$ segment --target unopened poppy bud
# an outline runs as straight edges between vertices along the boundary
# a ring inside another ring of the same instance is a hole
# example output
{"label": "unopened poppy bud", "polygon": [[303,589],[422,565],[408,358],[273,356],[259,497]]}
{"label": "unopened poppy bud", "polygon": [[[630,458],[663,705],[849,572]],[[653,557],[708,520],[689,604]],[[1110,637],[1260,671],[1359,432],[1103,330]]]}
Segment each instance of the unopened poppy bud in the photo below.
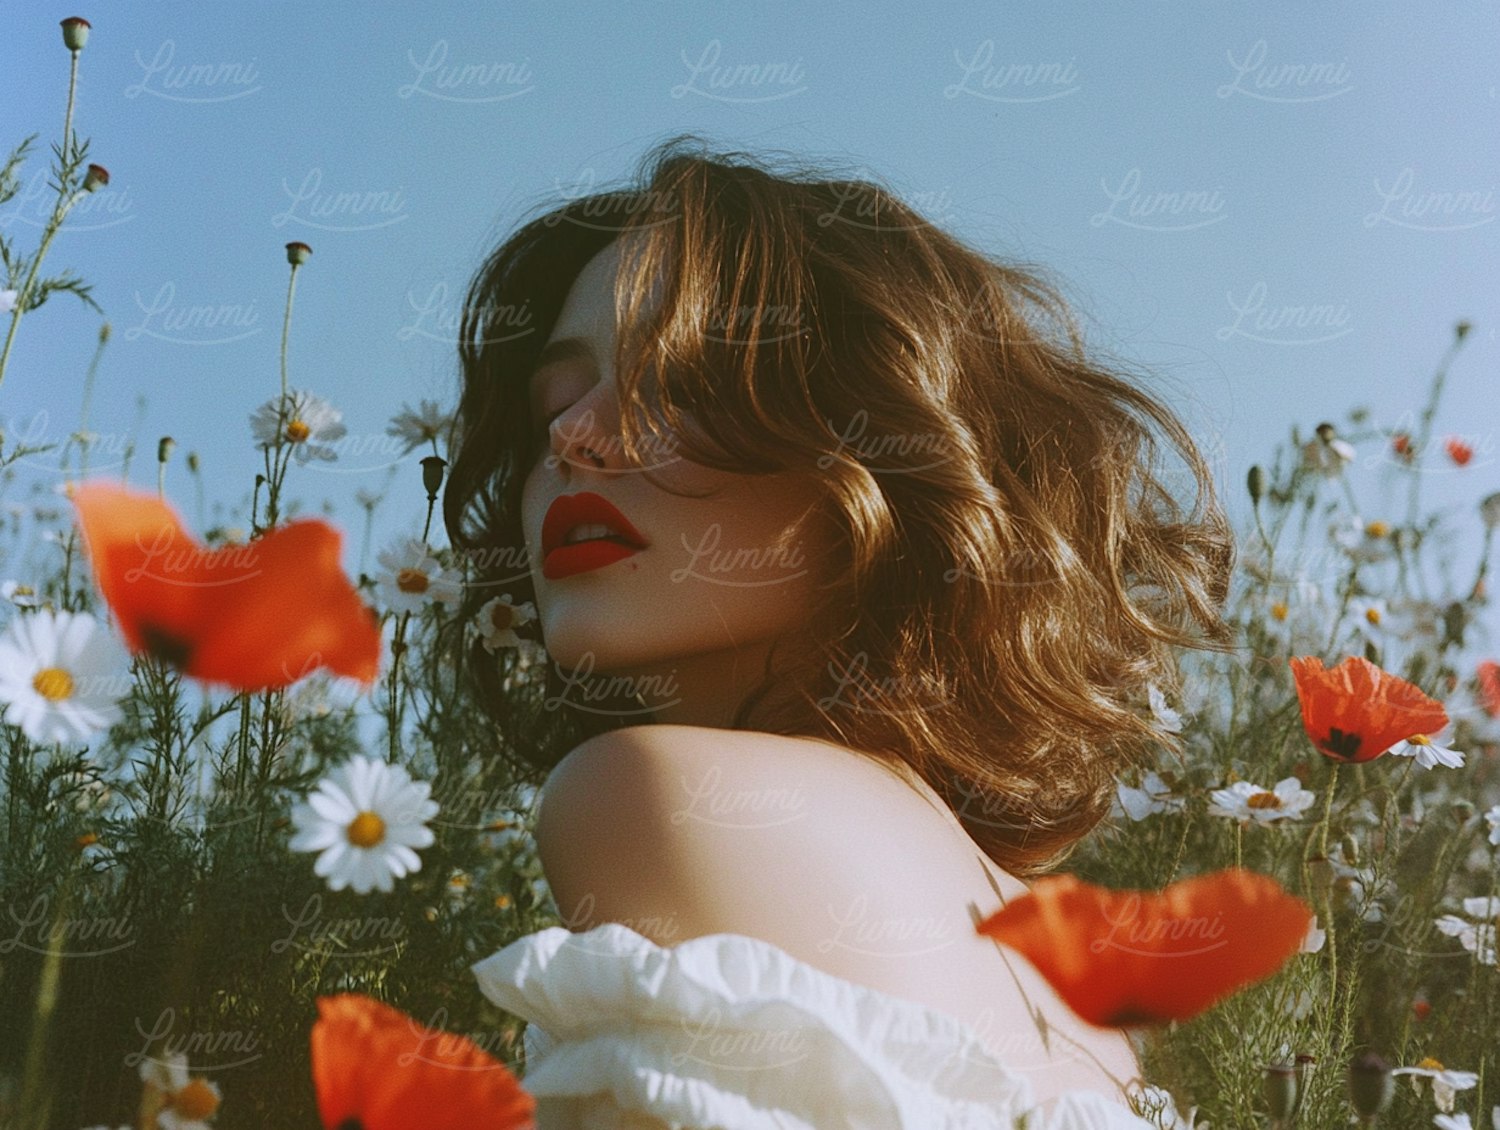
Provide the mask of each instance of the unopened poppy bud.
{"label": "unopened poppy bud", "polygon": [[1324,422],[1319,424],[1315,430],[1319,438],[1325,443],[1331,442],[1336,436],[1336,428],[1330,423]]}
{"label": "unopened poppy bud", "polygon": [[101,324],[99,331],[99,344],[103,345],[107,343],[111,335],[111,324],[107,321]]}
{"label": "unopened poppy bud", "polygon": [[1455,821],[1461,825],[1466,824],[1474,815],[1476,811],[1476,806],[1466,798],[1458,798],[1451,802],[1450,807]]}
{"label": "unopened poppy bud", "polygon": [[1349,1080],[1351,1099],[1356,1112],[1363,1118],[1372,1118],[1387,1109],[1394,1094],[1394,1085],[1389,1065],[1376,1053],[1365,1053],[1352,1062],[1349,1069]]}
{"label": "unopened poppy bud", "polygon": [[70,17],[61,21],[62,34],[66,47],[71,51],[80,51],[86,44],[91,24],[86,19],[79,17]]}
{"label": "unopened poppy bud", "polygon": [[1253,502],[1258,503],[1266,494],[1266,474],[1263,468],[1257,464],[1250,468],[1247,479],[1248,489]]}
{"label": "unopened poppy bud", "polygon": [[1353,835],[1346,832],[1339,840],[1343,861],[1352,866],[1357,864],[1359,859],[1358,844]]}
{"label": "unopened poppy bud", "polygon": [[1298,1087],[1296,1072],[1292,1065],[1278,1063],[1267,1065],[1265,1069],[1264,1090],[1271,1116],[1279,1122],[1289,1118],[1295,1108]]}
{"label": "unopened poppy bud", "polygon": [[299,241],[293,241],[285,245],[288,262],[295,267],[306,263],[312,252],[311,246]]}
{"label": "unopened poppy bud", "polygon": [[196,452],[189,452],[186,461],[189,471],[194,474],[198,473],[200,466],[199,458]]}
{"label": "unopened poppy bud", "polygon": [[175,447],[175,440],[169,436],[162,436],[159,442],[158,449],[158,463],[165,464],[169,459],[172,451]]}
{"label": "unopened poppy bud", "polygon": [[423,472],[423,481],[430,500],[435,500],[443,482],[445,468],[447,464],[445,460],[437,456],[426,456],[421,461]]}
{"label": "unopened poppy bud", "polygon": [[1467,334],[1471,328],[1471,323],[1466,320],[1460,320],[1455,326],[1455,332],[1456,340],[1461,342]]}
{"label": "unopened poppy bud", "polygon": [[1369,417],[1369,409],[1364,406],[1356,406],[1349,411],[1350,418],[1351,422],[1357,425],[1362,423]]}
{"label": "unopened poppy bud", "polygon": [[1494,492],[1484,497],[1479,504],[1481,518],[1487,529],[1494,529],[1500,525],[1500,492]]}
{"label": "unopened poppy bud", "polygon": [[108,171],[105,167],[95,164],[89,164],[87,169],[82,188],[86,192],[92,192],[108,184],[110,177]]}

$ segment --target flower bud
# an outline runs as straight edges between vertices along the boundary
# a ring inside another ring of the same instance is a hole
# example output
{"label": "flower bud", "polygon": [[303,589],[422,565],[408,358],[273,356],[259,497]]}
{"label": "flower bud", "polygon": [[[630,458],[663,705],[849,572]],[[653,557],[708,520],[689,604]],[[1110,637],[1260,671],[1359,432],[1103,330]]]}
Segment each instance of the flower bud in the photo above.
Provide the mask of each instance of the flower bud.
{"label": "flower bud", "polygon": [[163,465],[169,460],[171,452],[175,447],[175,440],[169,436],[162,436],[159,442],[158,449],[158,462]]}
{"label": "flower bud", "polygon": [[1389,1106],[1394,1092],[1394,1085],[1389,1065],[1376,1053],[1365,1053],[1351,1063],[1349,1069],[1349,1080],[1351,1099],[1357,1113],[1363,1118],[1371,1118],[1379,1114]]}
{"label": "flower bud", "polygon": [[99,331],[98,339],[101,346],[107,343],[111,335],[111,324],[107,321],[101,324]]}
{"label": "flower bud", "polygon": [[1297,1076],[1293,1065],[1278,1063],[1265,1066],[1264,1090],[1271,1116],[1279,1122],[1289,1118],[1295,1108],[1298,1086]]}
{"label": "flower bud", "polygon": [[86,44],[91,24],[85,19],[81,17],[70,17],[61,21],[62,32],[65,45],[70,51],[80,51]]}
{"label": "flower bud", "polygon": [[197,452],[189,452],[186,460],[188,469],[190,473],[197,474],[199,470],[200,466],[199,458]]}
{"label": "flower bud", "polygon": [[1455,336],[1457,341],[1461,342],[1465,337],[1471,328],[1471,323],[1466,320],[1460,320],[1455,326]]}
{"label": "flower bud", "polygon": [[428,494],[429,500],[435,500],[443,482],[444,471],[447,465],[446,460],[436,456],[426,456],[421,461],[423,472],[423,482]]}
{"label": "flower bud", "polygon": [[288,262],[295,267],[306,263],[312,252],[311,246],[299,241],[293,241],[285,245]]}
{"label": "flower bud", "polygon": [[1319,424],[1315,430],[1318,437],[1325,443],[1331,442],[1337,435],[1335,427],[1330,423],[1324,422]]}
{"label": "flower bud", "polygon": [[1247,479],[1248,489],[1253,502],[1258,503],[1266,494],[1266,473],[1260,465],[1256,464],[1250,468]]}
{"label": "flower bud", "polygon": [[92,192],[108,184],[110,177],[108,171],[105,167],[95,164],[89,164],[87,169],[82,188],[86,192]]}
{"label": "flower bud", "polygon": [[1484,497],[1479,504],[1480,513],[1483,523],[1487,529],[1494,529],[1500,525],[1500,492],[1494,492]]}

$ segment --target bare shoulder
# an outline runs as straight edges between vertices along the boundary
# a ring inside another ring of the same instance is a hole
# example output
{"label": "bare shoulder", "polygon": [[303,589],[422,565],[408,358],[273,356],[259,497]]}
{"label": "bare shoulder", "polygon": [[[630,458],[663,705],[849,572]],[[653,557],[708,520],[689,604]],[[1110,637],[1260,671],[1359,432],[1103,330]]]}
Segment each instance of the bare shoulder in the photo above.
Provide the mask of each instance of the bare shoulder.
{"label": "bare shoulder", "polygon": [[986,915],[1027,887],[992,863],[984,874],[974,845],[912,773],[893,770],[845,747],[811,739],[679,725],[629,726],[591,738],[569,753],[544,784],[537,827],[538,853],[565,925],[576,933],[604,922],[620,922],[664,946],[716,932],[753,936],[835,976],[948,1013],[978,1032],[996,1055],[1031,1074],[1039,1099],[1077,1085],[1108,1091],[1110,1075],[1127,1080],[1139,1068],[1122,1035],[1083,1025],[1020,956],[1006,953],[975,931],[971,907]]}
{"label": "bare shoulder", "polygon": [[[604,921],[671,923],[657,939],[665,945],[713,931],[756,935],[804,956],[817,955],[824,967],[838,963],[837,947],[829,940],[854,905],[874,914],[918,915],[921,907],[958,894],[928,867],[952,841],[939,821],[914,819],[921,800],[896,774],[862,755],[831,743],[764,733],[674,725],[646,725],[612,731],[584,741],[555,768],[543,788],[536,833],[542,864],[565,922],[576,931]],[[911,890],[899,890],[904,877],[913,880]]]}

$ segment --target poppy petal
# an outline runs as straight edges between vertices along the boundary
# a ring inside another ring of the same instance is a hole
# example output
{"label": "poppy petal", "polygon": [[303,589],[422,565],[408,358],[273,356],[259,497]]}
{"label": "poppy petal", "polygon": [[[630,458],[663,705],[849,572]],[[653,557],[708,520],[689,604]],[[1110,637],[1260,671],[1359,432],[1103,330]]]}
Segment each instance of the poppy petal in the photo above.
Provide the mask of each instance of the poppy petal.
{"label": "poppy petal", "polygon": [[95,579],[133,652],[149,651],[196,679],[250,691],[287,686],[322,666],[370,685],[378,675],[380,636],[376,614],[366,606],[339,566],[341,534],[322,520],[308,519],[277,527],[247,545],[208,549],[186,535],[174,511],[158,497],[100,480],[71,488],[71,494]]}
{"label": "poppy petal", "polygon": [[1365,762],[1380,756],[1397,743],[1414,735],[1438,733],[1450,722],[1444,707],[1411,683],[1388,673],[1361,656],[1348,656],[1332,670],[1325,670],[1322,659],[1312,656],[1289,658],[1297,690],[1305,732],[1316,748],[1330,758],[1342,762]]}
{"label": "poppy petal", "polygon": [[351,1119],[364,1130],[407,1130],[418,1125],[429,1130],[469,1130],[480,1125],[500,1130],[532,1130],[535,1102],[506,1067],[463,1036],[426,1028],[399,1010],[357,993],[318,998],[319,1018],[311,1032],[312,1067],[321,1119],[326,1130],[334,1130]]}
{"label": "poppy petal", "polygon": [[1029,891],[980,923],[977,931],[1019,951],[1037,968],[1078,1016],[1099,1027],[1119,1027],[1182,1020],[1197,1014],[1242,987],[1269,976],[1300,949],[1313,915],[1311,909],[1269,877],[1236,867],[1172,884],[1160,892],[1115,890],[1089,884],[1070,874],[1039,878]]}

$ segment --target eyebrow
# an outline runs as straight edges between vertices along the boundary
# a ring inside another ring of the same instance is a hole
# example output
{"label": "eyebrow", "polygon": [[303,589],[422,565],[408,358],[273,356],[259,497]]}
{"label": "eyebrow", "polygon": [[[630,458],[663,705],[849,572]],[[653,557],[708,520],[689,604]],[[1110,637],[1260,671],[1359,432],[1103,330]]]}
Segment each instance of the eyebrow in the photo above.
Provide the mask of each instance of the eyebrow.
{"label": "eyebrow", "polygon": [[533,401],[535,399],[538,374],[549,365],[569,360],[578,359],[596,362],[593,349],[586,339],[578,337],[568,337],[551,341],[544,347],[533,366],[528,378],[528,391]]}

